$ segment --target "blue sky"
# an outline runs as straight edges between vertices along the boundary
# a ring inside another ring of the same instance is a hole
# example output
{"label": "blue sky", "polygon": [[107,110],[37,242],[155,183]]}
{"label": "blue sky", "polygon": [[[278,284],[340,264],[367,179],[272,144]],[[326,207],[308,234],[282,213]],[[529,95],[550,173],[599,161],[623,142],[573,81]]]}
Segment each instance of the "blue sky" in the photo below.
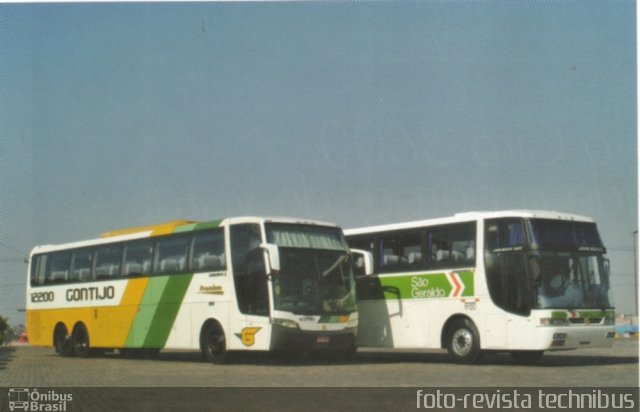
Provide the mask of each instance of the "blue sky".
{"label": "blue sky", "polygon": [[348,227],[445,216],[464,211],[520,208],[551,209],[595,217],[612,259],[614,298],[619,311],[633,312],[633,232],[637,227],[637,176],[635,3],[631,1],[497,2],[433,1],[404,3],[397,2],[122,4],[43,4],[0,5],[0,214],[0,313],[20,321],[26,267],[20,261],[34,245],[92,238],[107,230],[183,218],[203,220],[235,215],[288,215],[333,221]]}

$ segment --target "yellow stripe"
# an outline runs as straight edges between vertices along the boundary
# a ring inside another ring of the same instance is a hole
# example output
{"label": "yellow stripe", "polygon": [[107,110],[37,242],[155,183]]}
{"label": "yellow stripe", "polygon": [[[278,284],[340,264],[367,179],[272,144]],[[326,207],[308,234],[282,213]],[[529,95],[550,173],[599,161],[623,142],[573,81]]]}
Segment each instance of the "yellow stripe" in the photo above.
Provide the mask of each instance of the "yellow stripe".
{"label": "yellow stripe", "polygon": [[64,323],[70,335],[78,322],[84,323],[89,333],[91,347],[118,348],[123,347],[139,308],[142,297],[150,278],[129,279],[120,305],[107,307],[28,310],[26,314],[28,335],[30,342],[35,345],[46,346],[53,346],[53,332],[56,325],[60,322]]}
{"label": "yellow stripe", "polygon": [[185,220],[177,220],[169,222],[155,225],[151,225],[138,227],[127,228],[110,231],[102,234],[101,237],[108,237],[124,235],[136,233],[141,232],[146,232],[151,231],[153,236],[173,233],[176,227],[196,222]]}
{"label": "yellow stripe", "polygon": [[112,308],[113,311],[107,314],[110,321],[109,336],[103,337],[106,342],[113,342],[105,346],[114,347],[123,347],[125,343],[140,305],[141,300],[150,278],[139,278],[137,279],[130,279],[125,290],[121,303],[118,307]]}

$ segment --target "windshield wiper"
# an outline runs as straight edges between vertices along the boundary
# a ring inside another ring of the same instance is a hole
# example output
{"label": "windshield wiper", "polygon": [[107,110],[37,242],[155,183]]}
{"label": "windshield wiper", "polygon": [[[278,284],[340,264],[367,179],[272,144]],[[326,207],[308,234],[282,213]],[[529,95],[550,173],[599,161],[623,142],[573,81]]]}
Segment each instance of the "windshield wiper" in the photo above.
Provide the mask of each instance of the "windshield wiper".
{"label": "windshield wiper", "polygon": [[345,255],[340,255],[337,259],[326,271],[322,272],[322,278],[326,277],[327,276],[337,268],[340,264],[344,262],[345,258],[349,257]]}

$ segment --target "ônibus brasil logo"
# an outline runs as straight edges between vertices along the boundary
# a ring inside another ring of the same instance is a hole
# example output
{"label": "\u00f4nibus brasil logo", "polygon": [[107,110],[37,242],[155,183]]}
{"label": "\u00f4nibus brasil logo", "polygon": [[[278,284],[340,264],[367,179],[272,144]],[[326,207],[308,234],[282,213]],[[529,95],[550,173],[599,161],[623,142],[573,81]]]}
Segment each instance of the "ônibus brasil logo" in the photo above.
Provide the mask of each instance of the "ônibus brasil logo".
{"label": "\u00f4nibus brasil logo", "polygon": [[54,390],[40,391],[38,389],[20,388],[10,388],[8,393],[9,411],[17,411],[17,410],[33,412],[34,411],[60,412],[67,411],[70,402],[72,401],[73,395],[69,393],[59,393]]}

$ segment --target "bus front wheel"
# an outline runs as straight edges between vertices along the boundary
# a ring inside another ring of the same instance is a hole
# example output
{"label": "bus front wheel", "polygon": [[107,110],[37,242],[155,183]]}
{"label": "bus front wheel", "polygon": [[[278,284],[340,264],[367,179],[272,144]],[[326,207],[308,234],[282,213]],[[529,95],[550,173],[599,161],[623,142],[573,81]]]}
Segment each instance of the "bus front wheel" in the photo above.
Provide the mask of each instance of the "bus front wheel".
{"label": "bus front wheel", "polygon": [[55,350],[59,355],[64,357],[68,357],[73,355],[73,349],[71,336],[68,333],[67,329],[64,324],[60,324],[56,326],[54,333],[54,346]]}
{"label": "bus front wheel", "polygon": [[447,349],[449,354],[455,362],[468,364],[476,362],[480,358],[481,352],[479,335],[474,323],[467,319],[459,319],[454,321],[448,329],[447,338]]}
{"label": "bus front wheel", "polygon": [[224,332],[220,326],[217,323],[211,322],[204,327],[201,337],[201,346],[203,355],[206,360],[215,364],[221,364],[225,363],[227,357],[226,342]]}

